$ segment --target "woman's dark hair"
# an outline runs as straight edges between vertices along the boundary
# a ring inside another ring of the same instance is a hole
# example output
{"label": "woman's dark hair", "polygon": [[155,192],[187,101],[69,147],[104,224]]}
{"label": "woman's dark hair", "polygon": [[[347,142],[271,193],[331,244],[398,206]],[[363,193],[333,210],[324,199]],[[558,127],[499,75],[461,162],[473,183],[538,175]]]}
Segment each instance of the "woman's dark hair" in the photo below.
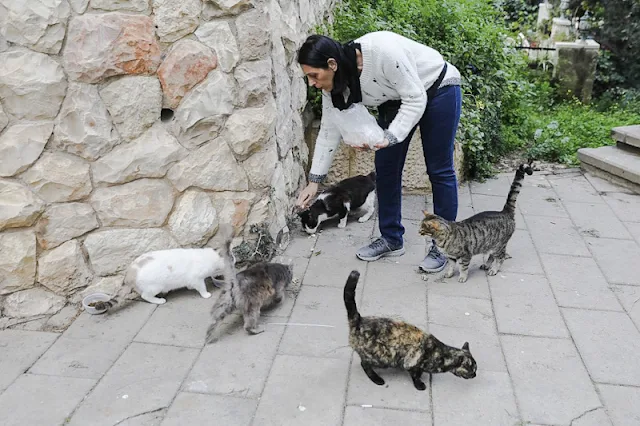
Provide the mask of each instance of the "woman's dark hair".
{"label": "woman's dark hair", "polygon": [[[331,92],[333,106],[341,110],[347,108],[353,103],[361,102],[362,100],[356,56],[356,48],[360,50],[360,45],[354,42],[350,42],[343,45],[328,37],[321,35],[311,35],[306,40],[298,51],[298,63],[302,65],[307,65],[312,67],[325,69],[329,68],[327,61],[332,58],[337,62],[337,68],[333,80],[333,88]],[[349,89],[349,97],[346,103],[343,94],[348,87]]]}

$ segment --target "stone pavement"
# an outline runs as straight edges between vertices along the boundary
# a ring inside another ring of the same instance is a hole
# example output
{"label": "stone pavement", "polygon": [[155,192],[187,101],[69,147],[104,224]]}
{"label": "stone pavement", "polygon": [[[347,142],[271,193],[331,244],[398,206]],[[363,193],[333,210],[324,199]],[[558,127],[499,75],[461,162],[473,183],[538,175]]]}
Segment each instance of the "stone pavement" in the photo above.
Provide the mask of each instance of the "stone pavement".
{"label": "stone pavement", "polygon": [[[235,317],[228,323],[218,343],[202,348],[212,299],[203,299],[194,291],[175,292],[162,307],[136,301],[114,315],[81,315],[62,334],[12,329],[0,331],[0,424],[5,425],[288,425],[491,425],[638,426],[640,417],[640,197],[598,179],[573,171],[560,174],[527,176],[518,203],[518,228],[509,246],[510,258],[496,277],[487,277],[475,259],[467,283],[433,277],[424,280],[415,270],[427,247],[417,232],[425,197],[404,196],[407,254],[401,257],[367,264],[356,259],[353,252],[378,232],[374,220],[362,225],[352,220],[346,229],[338,229],[333,221],[314,237],[297,234],[284,255],[295,259],[297,284],[284,305],[261,318],[267,332],[247,337]],[[479,365],[477,378],[465,381],[450,374],[433,375],[425,392],[416,391],[407,373],[381,370],[386,386],[376,386],[365,376],[348,344],[342,288],[350,269],[362,272],[357,294],[361,313],[401,317],[431,331],[444,342],[458,347],[468,340]],[[460,194],[460,219],[482,210],[502,208],[512,177],[511,173],[483,183],[463,184]]]}

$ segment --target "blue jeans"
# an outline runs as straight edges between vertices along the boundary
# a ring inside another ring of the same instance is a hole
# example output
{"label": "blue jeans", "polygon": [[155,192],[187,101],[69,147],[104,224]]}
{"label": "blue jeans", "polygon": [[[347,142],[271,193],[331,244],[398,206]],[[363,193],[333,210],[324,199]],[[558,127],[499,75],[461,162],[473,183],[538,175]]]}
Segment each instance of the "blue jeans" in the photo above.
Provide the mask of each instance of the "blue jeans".
{"label": "blue jeans", "polygon": [[[401,222],[402,180],[403,169],[410,141],[417,127],[420,126],[420,131],[424,156],[429,179],[432,185],[434,213],[448,220],[456,220],[458,207],[457,180],[454,167],[454,144],[461,111],[461,90],[459,86],[446,86],[439,89],[434,99],[429,99],[425,111],[418,124],[411,131],[403,142],[375,152],[376,183],[379,211],[379,228],[382,236],[393,247],[403,246],[403,235],[405,230]],[[383,129],[388,128],[389,122],[381,117],[378,122]]]}

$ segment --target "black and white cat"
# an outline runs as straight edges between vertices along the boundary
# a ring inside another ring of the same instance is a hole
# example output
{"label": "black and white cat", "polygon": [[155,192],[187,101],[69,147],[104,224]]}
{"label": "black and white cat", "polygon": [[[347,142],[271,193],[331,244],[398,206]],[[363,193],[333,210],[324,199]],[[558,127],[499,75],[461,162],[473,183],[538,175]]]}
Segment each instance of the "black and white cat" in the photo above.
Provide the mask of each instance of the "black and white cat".
{"label": "black and white cat", "polygon": [[375,211],[376,190],[376,176],[375,171],[367,175],[360,175],[345,179],[322,192],[308,209],[298,213],[305,231],[310,234],[315,233],[322,222],[337,217],[341,218],[337,227],[345,229],[349,215],[360,209],[365,211],[364,215],[359,218],[358,222],[362,223],[368,221]]}

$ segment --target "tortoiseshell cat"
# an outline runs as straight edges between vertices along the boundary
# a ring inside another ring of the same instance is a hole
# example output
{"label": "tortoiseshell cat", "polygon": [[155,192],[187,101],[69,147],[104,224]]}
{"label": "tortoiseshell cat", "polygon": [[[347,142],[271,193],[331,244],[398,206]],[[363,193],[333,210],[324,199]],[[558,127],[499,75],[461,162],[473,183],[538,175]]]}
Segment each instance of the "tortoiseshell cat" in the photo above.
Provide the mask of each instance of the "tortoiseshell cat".
{"label": "tortoiseshell cat", "polygon": [[453,276],[456,262],[459,262],[460,276],[458,282],[465,282],[468,277],[468,268],[473,256],[479,254],[490,254],[487,260],[480,268],[488,271],[488,275],[496,275],[507,257],[506,250],[507,245],[515,230],[515,214],[516,200],[521,188],[525,173],[531,175],[533,171],[530,165],[521,164],[517,170],[506,201],[502,211],[484,211],[459,222],[448,221],[437,215],[423,211],[425,217],[422,221],[419,234],[432,237],[437,246],[448,259],[450,263],[444,277],[449,278]]}
{"label": "tortoiseshell cat", "polygon": [[263,332],[264,328],[258,325],[259,316],[262,310],[270,309],[280,304],[284,298],[285,291],[293,279],[293,265],[270,262],[259,262],[236,274],[235,265],[231,255],[232,228],[226,224],[220,227],[220,232],[226,237],[221,253],[224,259],[224,278],[225,284],[218,299],[211,309],[211,323],[206,333],[205,344],[212,343],[217,340],[215,332],[223,319],[229,314],[237,310],[242,311],[244,322],[244,328],[248,334],[255,335]]}
{"label": "tortoiseshell cat", "polygon": [[415,387],[422,392],[427,386],[421,379],[422,373],[439,373],[450,372],[459,377],[470,379],[476,376],[477,365],[471,353],[467,342],[459,349],[446,345],[433,336],[410,324],[382,317],[362,317],[357,310],[355,299],[355,291],[360,274],[356,269],[350,273],[344,288],[344,301],[347,312],[349,328],[349,344],[360,357],[362,368],[371,381],[378,385],[385,385],[384,381],[372,368],[400,368],[409,372]]}

